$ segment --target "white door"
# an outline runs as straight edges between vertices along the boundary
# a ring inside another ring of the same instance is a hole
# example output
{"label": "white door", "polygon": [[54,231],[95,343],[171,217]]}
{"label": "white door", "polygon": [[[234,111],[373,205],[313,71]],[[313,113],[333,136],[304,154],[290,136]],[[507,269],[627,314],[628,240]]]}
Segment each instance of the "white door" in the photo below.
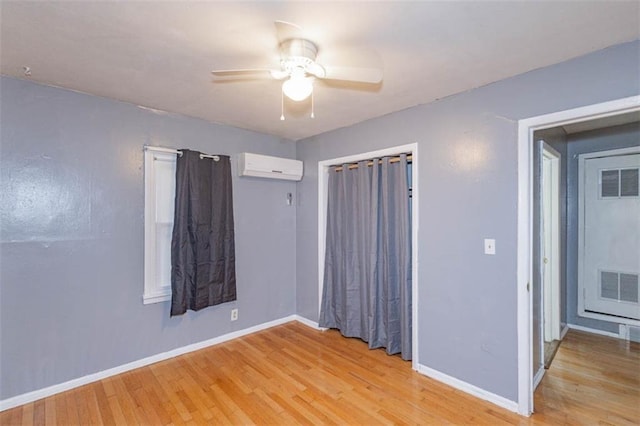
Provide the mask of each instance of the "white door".
{"label": "white door", "polygon": [[583,219],[582,276],[584,310],[594,312],[640,320],[640,290],[639,286],[640,264],[640,207],[639,186],[640,154],[629,154],[595,158],[585,158],[584,163],[583,210],[582,215]]}
{"label": "white door", "polygon": [[551,147],[543,143],[541,156],[542,162],[541,191],[542,247],[542,279],[543,303],[544,341],[548,342],[560,339],[560,244],[559,240],[560,224],[559,198],[560,172],[560,154]]}

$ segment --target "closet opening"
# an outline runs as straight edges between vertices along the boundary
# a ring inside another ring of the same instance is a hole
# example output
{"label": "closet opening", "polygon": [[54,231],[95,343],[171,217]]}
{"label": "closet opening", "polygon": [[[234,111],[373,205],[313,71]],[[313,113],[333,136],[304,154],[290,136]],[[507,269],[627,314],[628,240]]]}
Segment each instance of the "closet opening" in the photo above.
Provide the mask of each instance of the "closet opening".
{"label": "closet opening", "polygon": [[[403,359],[412,361],[412,369],[418,370],[418,270],[417,266],[418,190],[417,143],[327,160],[319,162],[318,245],[318,268],[319,326],[329,328],[338,328],[344,336],[358,337],[369,343],[370,348],[384,347],[388,353],[399,353]],[[349,288],[344,287],[348,281]]]}

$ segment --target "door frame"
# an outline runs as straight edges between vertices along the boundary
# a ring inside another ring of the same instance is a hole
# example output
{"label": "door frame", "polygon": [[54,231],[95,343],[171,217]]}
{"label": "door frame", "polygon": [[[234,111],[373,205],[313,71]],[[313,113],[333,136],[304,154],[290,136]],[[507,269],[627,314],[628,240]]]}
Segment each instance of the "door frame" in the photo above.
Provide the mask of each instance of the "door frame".
{"label": "door frame", "polygon": [[[585,153],[578,155],[578,275],[578,283],[582,282],[584,274],[584,240],[585,242],[584,227],[585,214],[584,207],[584,188],[585,184],[584,179],[585,161],[589,159],[630,154],[640,154],[640,147],[629,147],[595,152]],[[621,324],[625,324],[635,326],[640,326],[640,320],[592,312],[585,310],[584,301],[584,297],[578,294],[578,315],[582,317],[591,318]]]}
{"label": "door frame", "polygon": [[[546,228],[540,227],[544,230],[541,236],[540,253],[540,258],[542,273],[542,304],[543,314],[541,318],[543,319],[542,340],[542,355],[544,360],[544,345],[547,328],[550,328],[551,340],[560,340],[561,330],[560,318],[561,314],[560,273],[561,258],[560,241],[560,170],[561,154],[548,144],[542,140],[542,160],[541,189],[541,200],[545,192],[544,160],[549,161],[551,175],[550,180],[551,191],[550,198],[552,203],[550,207],[551,225],[550,233],[551,235],[550,250],[552,254],[548,266],[550,270],[550,283],[547,283],[544,271],[545,267],[544,258],[546,242],[543,237],[547,232]],[[545,203],[541,201],[541,219],[543,223],[542,215],[545,215],[544,209]]]}
{"label": "door frame", "polygon": [[537,130],[627,113],[640,110],[640,95],[611,101],[523,119],[518,121],[518,179],[517,218],[517,322],[518,348],[518,413],[528,416],[533,412],[533,400],[534,390],[532,358],[532,294],[529,287],[532,280],[533,262],[532,258],[533,198],[533,187],[532,164],[534,144],[533,133]]}
{"label": "door frame", "polygon": [[404,145],[320,161],[318,163],[318,296],[318,317],[319,317],[322,298],[324,275],[324,267],[326,244],[326,220],[328,193],[328,179],[330,166],[356,162],[364,160],[386,156],[396,156],[403,153],[408,153],[412,154],[411,207],[411,222],[412,276],[412,369],[417,371],[419,366],[418,351],[418,307],[419,303],[418,292],[418,240],[419,218],[419,190],[418,186],[419,178],[418,143]]}

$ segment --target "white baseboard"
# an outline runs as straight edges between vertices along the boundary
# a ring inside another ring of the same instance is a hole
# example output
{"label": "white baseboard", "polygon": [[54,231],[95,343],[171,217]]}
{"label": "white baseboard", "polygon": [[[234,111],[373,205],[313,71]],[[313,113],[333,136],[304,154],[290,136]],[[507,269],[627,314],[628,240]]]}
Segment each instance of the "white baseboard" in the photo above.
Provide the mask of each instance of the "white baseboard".
{"label": "white baseboard", "polygon": [[534,391],[538,386],[543,378],[545,371],[544,364],[537,372],[534,377],[533,379],[534,385]]}
{"label": "white baseboard", "polygon": [[313,321],[306,318],[298,315],[293,315],[294,319],[299,322],[309,327],[313,328],[317,330],[323,331],[327,330],[327,328],[321,327],[319,326],[318,322]]}
{"label": "white baseboard", "polygon": [[498,395],[485,390],[456,378],[418,363],[417,371],[420,373],[455,388],[479,398],[511,411],[518,413],[518,403]]}
{"label": "white baseboard", "polygon": [[569,328],[570,328],[568,324],[565,324],[563,328],[561,330],[560,336],[560,340],[564,339],[564,338],[569,330]]}
{"label": "white baseboard", "polygon": [[4,400],[0,400],[0,412],[8,409],[28,403],[62,392],[69,390],[109,377],[175,357],[184,354],[215,345],[266,329],[296,320],[306,325],[313,327],[313,322],[306,319],[302,319],[296,315],[291,315],[286,317],[271,321],[210,339],[174,349],[112,368],[37,390],[18,395]]}
{"label": "white baseboard", "polygon": [[609,337],[617,338],[619,339],[622,337],[617,333],[609,332],[591,328],[577,325],[573,324],[567,324],[568,329],[573,329],[594,334],[597,334]]}

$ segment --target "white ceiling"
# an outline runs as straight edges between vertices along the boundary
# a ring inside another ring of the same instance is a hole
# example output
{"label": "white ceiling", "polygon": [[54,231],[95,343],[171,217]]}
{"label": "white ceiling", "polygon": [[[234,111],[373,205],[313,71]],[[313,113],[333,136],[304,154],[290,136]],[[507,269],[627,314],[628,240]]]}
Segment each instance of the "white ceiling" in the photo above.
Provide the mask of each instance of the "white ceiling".
{"label": "white ceiling", "polygon": [[[464,1],[450,2],[311,2],[291,1],[269,2],[207,2],[185,1],[161,2],[15,2],[3,0],[0,4],[0,69],[2,74],[112,98],[155,109],[179,113],[211,121],[296,140],[434,100],[640,37],[640,2],[575,1],[563,2]],[[361,56],[384,67],[384,81],[378,86],[315,83],[315,119],[309,118],[310,102],[285,102],[286,121],[280,121],[280,82],[269,80],[216,82],[210,73],[212,69],[270,67],[277,63],[277,41],[273,23],[276,19],[297,23],[320,48],[318,61],[335,65],[358,63]],[[23,65],[31,68],[31,77],[24,76]],[[357,48],[366,55],[349,55]]]}

